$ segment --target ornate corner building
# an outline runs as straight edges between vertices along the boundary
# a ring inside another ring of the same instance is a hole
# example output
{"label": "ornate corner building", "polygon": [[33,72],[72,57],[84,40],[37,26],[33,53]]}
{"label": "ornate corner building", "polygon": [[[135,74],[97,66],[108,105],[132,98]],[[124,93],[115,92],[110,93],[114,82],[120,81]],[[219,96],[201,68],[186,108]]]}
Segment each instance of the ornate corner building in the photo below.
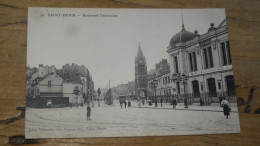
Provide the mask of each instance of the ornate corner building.
{"label": "ornate corner building", "polygon": [[147,99],[147,69],[146,60],[142,52],[141,47],[139,42],[139,45],[137,55],[135,58],[135,97],[138,99]]}
{"label": "ornate corner building", "polygon": [[223,96],[228,97],[231,102],[236,102],[235,93],[235,89],[234,80],[230,50],[226,20],[225,18],[216,28],[213,23],[211,23],[207,33],[199,35],[197,30],[194,31],[194,33],[185,30],[184,23],[181,31],[173,36],[170,41],[167,51],[169,55],[170,69],[170,73],[172,88],[172,94],[178,96],[179,99],[188,98],[190,103],[199,102],[201,97],[205,102],[210,104],[219,102],[219,97]]}

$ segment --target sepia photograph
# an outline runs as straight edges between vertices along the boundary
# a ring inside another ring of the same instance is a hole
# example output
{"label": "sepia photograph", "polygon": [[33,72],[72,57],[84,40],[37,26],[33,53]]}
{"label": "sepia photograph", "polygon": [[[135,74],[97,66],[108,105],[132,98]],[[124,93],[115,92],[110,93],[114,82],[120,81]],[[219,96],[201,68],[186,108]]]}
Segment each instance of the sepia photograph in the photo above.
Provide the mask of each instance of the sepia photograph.
{"label": "sepia photograph", "polygon": [[48,138],[104,137],[166,136],[171,135],[190,135],[236,133],[240,133],[240,126],[237,105],[234,76],[232,65],[231,48],[228,36],[228,27],[224,8],[212,9],[142,9],[68,8],[53,8],[31,7],[28,12],[27,60],[26,79],[26,106],[25,137],[29,139]]}

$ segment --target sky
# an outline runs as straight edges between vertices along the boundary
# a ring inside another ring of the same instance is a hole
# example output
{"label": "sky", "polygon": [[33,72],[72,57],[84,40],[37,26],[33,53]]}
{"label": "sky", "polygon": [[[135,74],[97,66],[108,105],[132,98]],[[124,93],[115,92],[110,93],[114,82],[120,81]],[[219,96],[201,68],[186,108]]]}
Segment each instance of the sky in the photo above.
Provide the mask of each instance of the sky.
{"label": "sky", "polygon": [[[109,80],[111,87],[127,83],[134,80],[135,76],[135,66],[134,61],[137,54],[139,41],[146,60],[148,70],[155,68],[155,64],[164,59],[170,60],[166,51],[171,38],[182,29],[182,15],[186,31],[194,32],[197,29],[200,35],[206,33],[212,21],[217,26],[225,19],[225,9],[101,9],[51,8],[29,8],[28,17],[27,61],[27,65],[31,67],[37,67],[41,64],[46,65],[54,65],[57,69],[61,69],[63,64],[74,63],[80,65],[85,65],[89,70],[92,76],[96,88],[102,88],[107,87]],[[117,17],[100,17],[103,15],[113,15]],[[98,18],[93,16],[98,14]]]}

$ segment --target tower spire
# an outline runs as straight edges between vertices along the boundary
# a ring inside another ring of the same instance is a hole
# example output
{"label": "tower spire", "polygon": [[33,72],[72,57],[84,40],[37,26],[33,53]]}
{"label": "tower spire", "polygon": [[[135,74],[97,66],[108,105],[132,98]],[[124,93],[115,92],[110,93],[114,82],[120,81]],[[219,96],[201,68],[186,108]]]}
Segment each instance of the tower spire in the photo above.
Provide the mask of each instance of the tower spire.
{"label": "tower spire", "polygon": [[183,19],[183,12],[182,15],[182,30],[185,30]]}
{"label": "tower spire", "polygon": [[143,57],[143,54],[141,48],[140,41],[139,43],[138,50],[137,57]]}

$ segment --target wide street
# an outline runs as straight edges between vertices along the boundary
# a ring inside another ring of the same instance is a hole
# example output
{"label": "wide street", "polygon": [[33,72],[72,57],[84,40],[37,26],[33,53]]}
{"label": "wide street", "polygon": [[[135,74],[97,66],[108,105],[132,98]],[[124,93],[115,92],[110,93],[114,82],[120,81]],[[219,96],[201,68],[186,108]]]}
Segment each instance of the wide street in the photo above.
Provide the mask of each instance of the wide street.
{"label": "wide street", "polygon": [[213,133],[211,134],[224,133],[234,133],[240,131],[237,109],[236,107],[232,107],[232,111],[230,117],[228,119],[223,115],[222,108],[217,106],[210,106],[204,107],[194,106],[190,106],[189,109],[185,109],[182,105],[178,105],[176,110],[171,109],[171,105],[163,105],[162,109],[158,103],[158,108],[146,106],[142,108],[138,108],[137,103],[132,101],[132,108],[120,108],[119,102],[115,100],[113,106],[105,105],[102,101],[100,107],[97,107],[97,102],[93,104],[96,106],[92,108],[90,121],[86,121],[86,107],[61,108],[39,109],[27,108],[26,113],[26,129],[27,133],[26,137],[31,138],[39,137],[43,138],[50,137],[56,138],[63,137],[104,137],[127,136],[138,136],[147,135],[151,136],[158,135],[173,135],[196,134]]}

